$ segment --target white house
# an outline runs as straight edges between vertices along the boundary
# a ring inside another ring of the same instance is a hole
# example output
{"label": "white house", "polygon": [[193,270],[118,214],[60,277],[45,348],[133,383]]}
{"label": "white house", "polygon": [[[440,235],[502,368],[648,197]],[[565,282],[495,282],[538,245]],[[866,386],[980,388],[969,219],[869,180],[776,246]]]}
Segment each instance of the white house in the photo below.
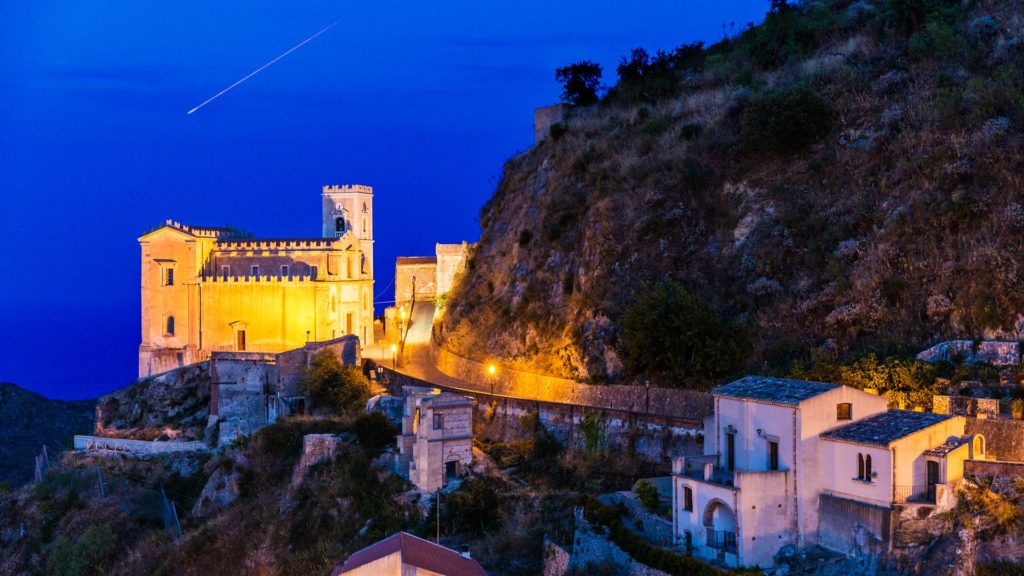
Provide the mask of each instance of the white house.
{"label": "white house", "polygon": [[[976,444],[963,437],[964,425],[962,418],[935,414],[887,410],[887,399],[838,384],[749,376],[714,390],[715,410],[704,422],[704,456],[675,458],[673,462],[673,528],[678,545],[698,557],[729,566],[772,566],[775,553],[786,543],[801,546],[823,543],[837,549],[849,548],[851,514],[867,527],[877,526],[876,539],[888,540],[886,509],[894,502],[930,499],[944,501],[948,483],[959,482],[966,447]],[[841,503],[846,506],[840,521],[831,516]]]}

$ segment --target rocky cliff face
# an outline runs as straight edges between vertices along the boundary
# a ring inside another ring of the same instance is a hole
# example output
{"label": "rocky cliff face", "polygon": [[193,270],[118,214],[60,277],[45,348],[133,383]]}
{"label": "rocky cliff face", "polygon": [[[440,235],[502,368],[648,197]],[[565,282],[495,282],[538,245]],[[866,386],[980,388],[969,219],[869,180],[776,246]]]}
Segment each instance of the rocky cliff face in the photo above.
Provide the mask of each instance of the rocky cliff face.
{"label": "rocky cliff face", "polygon": [[201,440],[208,420],[211,390],[211,376],[208,362],[202,362],[143,379],[131,385],[100,397],[95,406],[97,418],[96,432],[106,436],[145,439],[166,439]]}
{"label": "rocky cliff face", "polygon": [[[753,334],[746,369],[777,371],[818,349],[840,354],[894,341],[918,347],[953,336],[1020,338],[1023,334],[1024,188],[1021,183],[1024,73],[1019,48],[1024,29],[1019,2],[932,3],[939,8],[891,10],[893,3],[810,1],[711,49],[672,76],[673,90],[662,98],[628,97],[620,84],[599,106],[575,110],[564,130],[508,162],[497,190],[480,214],[483,233],[465,276],[452,295],[440,334],[447,348],[473,358],[499,358],[520,367],[575,378],[633,382],[645,376],[623,369],[622,317],[629,304],[652,285],[670,279],[694,293],[725,318],[737,319]],[[790,54],[759,65],[757,54]]]}

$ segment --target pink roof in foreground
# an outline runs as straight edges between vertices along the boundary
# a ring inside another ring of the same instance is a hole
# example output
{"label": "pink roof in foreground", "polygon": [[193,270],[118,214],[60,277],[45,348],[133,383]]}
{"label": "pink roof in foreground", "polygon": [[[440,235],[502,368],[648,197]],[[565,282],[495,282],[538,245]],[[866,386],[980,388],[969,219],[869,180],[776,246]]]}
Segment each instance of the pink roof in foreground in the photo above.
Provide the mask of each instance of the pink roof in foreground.
{"label": "pink roof in foreground", "polygon": [[356,568],[400,551],[402,563],[407,564],[449,576],[486,576],[486,574],[476,561],[462,556],[455,551],[404,532],[400,532],[354,553],[343,564],[332,572],[332,576],[340,576]]}

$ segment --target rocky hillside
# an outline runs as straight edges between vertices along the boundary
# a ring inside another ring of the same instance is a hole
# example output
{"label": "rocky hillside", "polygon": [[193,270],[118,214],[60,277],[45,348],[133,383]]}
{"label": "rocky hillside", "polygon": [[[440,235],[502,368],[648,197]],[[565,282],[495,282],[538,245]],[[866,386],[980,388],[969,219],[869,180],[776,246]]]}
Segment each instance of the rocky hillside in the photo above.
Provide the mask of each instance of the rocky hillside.
{"label": "rocky hillside", "polygon": [[9,383],[0,383],[0,422],[3,426],[0,430],[0,482],[7,482],[14,485],[20,484],[32,478],[35,458],[45,444],[53,457],[70,445],[73,435],[89,433],[93,428],[95,401],[70,401],[52,400]]}
{"label": "rocky hillside", "polygon": [[[483,233],[467,272],[451,297],[441,333],[445,346],[470,357],[495,357],[525,368],[595,381],[688,380],[697,387],[743,370],[778,371],[822,351],[839,356],[899,345],[911,349],[948,337],[1020,337],[1024,334],[1022,137],[1024,125],[1024,12],[1019,1],[821,0],[790,6],[777,1],[763,22],[711,47],[693,45],[653,57],[635,50],[618,70],[619,81],[597,105],[578,107],[544,142],[508,161],[497,191],[481,211]],[[674,370],[659,370],[657,347],[682,347],[688,361]],[[701,368],[698,359],[710,353],[722,371]]]}

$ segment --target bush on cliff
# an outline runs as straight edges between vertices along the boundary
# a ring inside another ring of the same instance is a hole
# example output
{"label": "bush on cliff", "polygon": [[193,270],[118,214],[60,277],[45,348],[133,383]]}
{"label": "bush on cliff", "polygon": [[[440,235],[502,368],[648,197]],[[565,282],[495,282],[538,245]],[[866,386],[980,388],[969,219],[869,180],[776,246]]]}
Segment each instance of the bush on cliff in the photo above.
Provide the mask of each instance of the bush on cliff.
{"label": "bush on cliff", "polygon": [[329,412],[338,413],[363,406],[370,395],[369,383],[358,367],[343,365],[337,355],[329,350],[324,350],[316,354],[304,380],[304,385],[315,408]]}
{"label": "bush on cliff", "polygon": [[622,319],[624,363],[633,375],[647,374],[668,385],[693,385],[731,373],[738,368],[747,351],[747,329],[741,324],[723,317],[692,293],[671,282],[665,282],[641,293],[627,309]]}
{"label": "bush on cliff", "polygon": [[393,444],[399,431],[397,426],[384,414],[377,410],[361,415],[353,422],[352,431],[356,436],[360,444],[364,449],[372,451],[379,451]]}

